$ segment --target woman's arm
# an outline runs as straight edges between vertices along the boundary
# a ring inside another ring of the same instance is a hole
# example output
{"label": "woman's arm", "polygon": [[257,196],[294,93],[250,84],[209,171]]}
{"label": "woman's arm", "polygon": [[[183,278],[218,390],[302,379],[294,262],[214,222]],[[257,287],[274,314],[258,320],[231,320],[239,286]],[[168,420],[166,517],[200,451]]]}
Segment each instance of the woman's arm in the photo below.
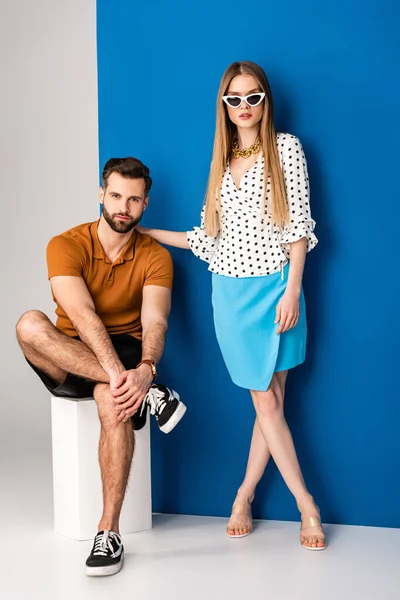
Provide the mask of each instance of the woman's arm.
{"label": "woman's arm", "polygon": [[148,235],[160,243],[171,246],[186,249],[190,249],[188,241],[186,232],[177,232],[164,230],[144,228],[140,226],[135,226],[137,231],[142,234]]}
{"label": "woman's arm", "polygon": [[[281,138],[281,147],[284,170],[285,184],[288,195],[289,221],[282,233],[280,242],[285,256],[290,262],[287,287],[283,296],[278,304],[276,322],[280,322],[276,333],[282,333],[295,326],[298,322],[302,281],[306,253],[316,246],[318,240],[313,232],[315,223],[311,216],[309,196],[309,182],[306,158],[300,141],[297,137],[286,134]],[[297,183],[293,182],[291,171],[297,166]]]}
{"label": "woman's arm", "polygon": [[306,255],[307,247],[307,238],[304,237],[290,245],[290,259],[288,280],[286,292],[294,296],[299,299],[300,297]]}
{"label": "woman's arm", "polygon": [[211,264],[219,243],[219,233],[214,237],[208,236],[205,231],[204,218],[205,208],[203,207],[201,214],[201,222],[200,227],[194,227],[191,231],[181,232],[170,231],[155,229],[149,229],[137,226],[138,233],[147,234],[158,242],[167,245],[185,249],[189,249],[199,258]]}
{"label": "woman's arm", "polygon": [[275,323],[280,323],[276,333],[280,334],[296,326],[299,316],[300,297],[302,285],[302,281],[307,247],[307,238],[304,237],[299,240],[290,244],[290,259],[288,281],[285,292],[278,304]]}

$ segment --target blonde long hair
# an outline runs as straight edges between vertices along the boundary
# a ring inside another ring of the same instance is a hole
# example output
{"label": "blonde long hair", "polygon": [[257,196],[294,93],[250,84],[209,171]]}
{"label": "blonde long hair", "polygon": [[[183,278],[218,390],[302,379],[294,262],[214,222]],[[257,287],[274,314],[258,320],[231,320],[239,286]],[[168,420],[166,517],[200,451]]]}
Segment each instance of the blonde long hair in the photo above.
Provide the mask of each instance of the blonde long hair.
{"label": "blonde long hair", "polygon": [[230,121],[227,110],[222,98],[226,93],[231,80],[237,75],[246,74],[252,75],[257,81],[261,89],[265,93],[264,108],[259,134],[265,163],[264,176],[264,203],[262,213],[264,219],[266,188],[269,175],[271,184],[272,210],[272,220],[277,225],[283,227],[288,220],[288,208],[284,180],[279,158],[273,118],[273,102],[271,90],[265,73],[259,65],[248,61],[232,63],[226,70],[222,77],[218,92],[217,101],[216,131],[214,141],[213,154],[206,193],[204,222],[207,235],[215,237],[222,226],[221,217],[221,201],[220,194],[222,178],[230,155],[232,143],[236,133],[236,126]]}

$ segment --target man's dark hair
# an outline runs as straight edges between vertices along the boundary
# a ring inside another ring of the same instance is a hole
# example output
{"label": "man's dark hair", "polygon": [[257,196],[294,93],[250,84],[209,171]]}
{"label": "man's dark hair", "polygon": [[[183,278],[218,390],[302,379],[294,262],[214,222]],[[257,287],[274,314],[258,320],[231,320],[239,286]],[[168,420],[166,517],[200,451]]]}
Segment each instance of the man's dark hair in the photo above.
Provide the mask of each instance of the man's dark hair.
{"label": "man's dark hair", "polygon": [[143,178],[145,181],[145,196],[147,197],[152,185],[152,180],[149,174],[149,169],[138,159],[131,157],[124,158],[112,158],[108,160],[104,167],[102,175],[102,186],[105,191],[108,184],[108,179],[112,173],[117,173],[126,178],[131,179],[138,179]]}

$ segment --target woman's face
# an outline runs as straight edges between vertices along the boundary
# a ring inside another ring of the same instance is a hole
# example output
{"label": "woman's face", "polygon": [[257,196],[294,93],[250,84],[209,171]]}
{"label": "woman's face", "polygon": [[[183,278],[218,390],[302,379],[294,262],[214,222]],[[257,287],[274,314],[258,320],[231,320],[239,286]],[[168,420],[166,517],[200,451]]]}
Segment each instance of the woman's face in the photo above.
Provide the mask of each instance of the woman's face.
{"label": "woman's face", "polygon": [[[240,128],[252,128],[259,124],[262,118],[264,109],[265,98],[257,107],[252,107],[243,100],[241,104],[238,108],[233,108],[227,104],[228,115],[233,124]],[[247,96],[254,93],[263,91],[256,79],[251,74],[242,74],[234,77],[231,81],[225,94],[226,96],[230,95]]]}

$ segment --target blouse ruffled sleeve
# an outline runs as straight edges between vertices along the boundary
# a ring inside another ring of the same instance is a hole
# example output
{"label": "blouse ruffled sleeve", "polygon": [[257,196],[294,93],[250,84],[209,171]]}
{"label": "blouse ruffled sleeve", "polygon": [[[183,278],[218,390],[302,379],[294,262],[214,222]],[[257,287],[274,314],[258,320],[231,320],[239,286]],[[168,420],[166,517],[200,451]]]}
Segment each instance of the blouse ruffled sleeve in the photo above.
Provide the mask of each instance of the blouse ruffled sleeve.
{"label": "blouse ruffled sleeve", "polygon": [[290,244],[299,240],[305,237],[307,240],[307,252],[311,251],[317,244],[318,240],[314,233],[315,223],[311,216],[309,193],[309,182],[307,166],[305,155],[300,141],[297,137],[286,134],[280,143],[280,150],[283,160],[282,165],[288,202],[290,222],[283,230],[280,239],[280,243],[286,258],[290,259]]}
{"label": "blouse ruffled sleeve", "polygon": [[205,207],[203,207],[201,214],[201,222],[200,227],[195,227],[190,231],[186,232],[188,242],[191,250],[197,257],[209,263],[211,262],[218,247],[219,239],[219,232],[216,237],[208,236],[205,231],[204,221]]}

